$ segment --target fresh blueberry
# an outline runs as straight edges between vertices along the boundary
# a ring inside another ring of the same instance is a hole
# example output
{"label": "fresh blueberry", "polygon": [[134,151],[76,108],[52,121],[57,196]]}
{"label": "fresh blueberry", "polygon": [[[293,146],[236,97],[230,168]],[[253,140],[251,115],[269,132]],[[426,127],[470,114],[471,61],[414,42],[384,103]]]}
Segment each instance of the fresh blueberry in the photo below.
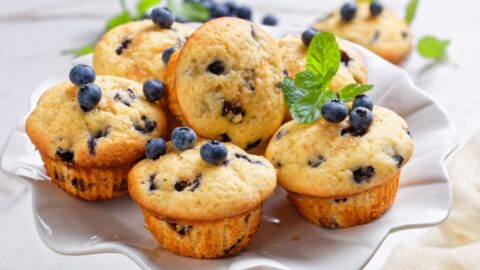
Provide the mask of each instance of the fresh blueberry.
{"label": "fresh blueberry", "polygon": [[206,162],[210,164],[218,165],[225,161],[227,157],[228,152],[227,149],[224,144],[218,141],[208,141],[208,142],[201,146],[200,151],[201,158]]}
{"label": "fresh blueberry", "polygon": [[359,134],[365,134],[368,129],[372,123],[373,121],[373,117],[371,112],[369,109],[362,107],[358,107],[354,109],[353,109],[350,114],[350,124],[354,131],[358,133]]}
{"label": "fresh blueberry", "polygon": [[167,149],[166,142],[161,138],[155,138],[148,141],[145,146],[145,153],[146,157],[151,159],[154,160],[158,159],[159,157],[165,155]]}
{"label": "fresh blueberry", "polygon": [[196,134],[191,128],[187,127],[177,127],[173,130],[172,135],[172,140],[173,144],[177,149],[182,150],[186,150],[194,147],[196,143],[197,138]]}
{"label": "fresh blueberry", "polygon": [[333,99],[328,101],[322,106],[321,113],[324,119],[329,122],[334,123],[338,123],[342,121],[347,117],[348,113],[348,109],[345,104],[341,101],[337,99]]}
{"label": "fresh blueberry", "polygon": [[73,67],[70,71],[69,75],[70,81],[74,84],[78,86],[81,86],[88,83],[93,83],[95,79],[96,75],[94,69],[90,66],[82,64],[78,64]]}
{"label": "fresh blueberry", "polygon": [[340,12],[342,19],[342,20],[347,22],[351,20],[355,17],[356,11],[356,5],[353,3],[345,3],[341,8]]}
{"label": "fresh blueberry", "polygon": [[363,107],[368,109],[371,110],[373,109],[373,100],[368,96],[363,94],[361,95],[356,96],[353,102],[352,107],[354,109],[358,107]]}
{"label": "fresh blueberry", "polygon": [[93,109],[100,101],[102,96],[102,92],[99,86],[95,84],[91,83],[88,83],[80,87],[77,94],[77,99],[83,111],[87,112]]}
{"label": "fresh blueberry", "polygon": [[377,1],[372,1],[370,5],[370,12],[372,16],[376,16],[380,15],[383,9],[383,5]]}
{"label": "fresh blueberry", "polygon": [[166,9],[161,7],[158,7],[153,9],[151,13],[151,17],[154,23],[162,28],[167,29],[171,28],[172,25],[175,19],[175,17],[170,11]]}
{"label": "fresh blueberry", "polygon": [[166,65],[167,65],[170,59],[170,58],[175,51],[175,47],[171,47],[169,48],[168,48],[163,52],[162,56],[162,60],[165,66]]}
{"label": "fresh blueberry", "polygon": [[210,10],[211,17],[214,18],[224,17],[229,15],[230,13],[229,7],[224,4],[214,4]]}
{"label": "fresh blueberry", "polygon": [[232,17],[233,16],[237,14],[237,6],[235,2],[233,1],[227,1],[226,3],[225,1],[225,5],[229,8],[229,13]]}
{"label": "fresh blueberry", "polygon": [[162,81],[156,79],[152,79],[146,81],[143,86],[143,91],[144,95],[148,101],[153,102],[154,102],[161,99],[165,96],[165,87]]}
{"label": "fresh blueberry", "polygon": [[315,35],[319,33],[316,29],[310,28],[309,28],[302,32],[301,36],[302,42],[303,40],[304,45],[308,47],[310,45],[311,41]]}
{"label": "fresh blueberry", "polygon": [[265,25],[273,26],[277,25],[277,21],[278,22],[276,17],[270,14],[267,15],[263,17],[265,18],[262,19],[262,23]]}
{"label": "fresh blueberry", "polygon": [[239,6],[237,9],[237,17],[247,20],[251,20],[252,14],[251,8],[247,6]]}

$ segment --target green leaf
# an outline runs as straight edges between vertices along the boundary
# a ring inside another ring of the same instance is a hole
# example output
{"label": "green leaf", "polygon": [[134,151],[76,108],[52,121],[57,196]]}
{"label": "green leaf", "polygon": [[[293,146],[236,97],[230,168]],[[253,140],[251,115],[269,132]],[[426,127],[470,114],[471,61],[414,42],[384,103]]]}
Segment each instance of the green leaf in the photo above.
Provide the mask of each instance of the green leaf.
{"label": "green leaf", "polygon": [[347,102],[351,101],[357,96],[365,93],[373,88],[373,85],[365,84],[367,85],[353,84],[349,84],[340,90],[339,95],[340,100]]}
{"label": "green leaf", "polygon": [[322,75],[317,75],[312,72],[308,70],[307,70],[297,73],[297,74],[295,78],[295,85],[300,88],[302,88],[306,90],[318,90],[322,87],[322,83],[323,79]]}
{"label": "green leaf", "polygon": [[68,50],[62,51],[62,54],[72,54],[76,57],[77,57],[91,53],[93,53],[94,47],[94,45],[90,44],[86,44],[88,45],[82,46],[83,47]]}
{"label": "green leaf", "polygon": [[175,14],[173,15],[182,16],[186,18],[190,21],[205,22],[210,18],[210,14],[209,10],[205,6],[200,3],[194,2],[189,2],[185,3],[181,0],[168,0],[168,8]]}
{"label": "green leaf", "polygon": [[107,30],[109,30],[119,25],[132,21],[133,19],[129,12],[128,11],[124,11],[119,14],[111,18],[107,21]]}
{"label": "green leaf", "polygon": [[283,81],[282,86],[283,94],[289,108],[290,108],[303,96],[307,93],[307,91],[296,86],[295,81],[290,78],[286,77]]}
{"label": "green leaf", "polygon": [[418,0],[411,0],[407,6],[406,12],[405,19],[408,24],[412,24],[410,23],[414,20],[416,13],[416,12],[418,5]]}
{"label": "green leaf", "polygon": [[331,33],[327,32],[321,32],[314,37],[311,42],[307,54],[307,69],[314,73],[323,77],[324,84],[328,84],[334,76],[339,68],[340,62],[340,51],[338,45],[336,41],[336,37]]}
{"label": "green leaf", "polygon": [[336,94],[325,89],[319,89],[321,90],[312,91],[303,96],[294,104],[290,110],[293,119],[299,122],[304,123],[311,123],[317,120],[321,115],[321,109],[324,104],[329,100],[335,98]]}
{"label": "green leaf", "polygon": [[434,59],[434,60],[438,61],[444,59],[446,56],[446,50],[450,42],[449,40],[440,40],[433,36],[425,36],[420,39],[417,44],[417,50],[420,55],[426,58]]}
{"label": "green leaf", "polygon": [[136,5],[138,17],[141,17],[152,7],[159,4],[160,1],[158,0],[139,0]]}

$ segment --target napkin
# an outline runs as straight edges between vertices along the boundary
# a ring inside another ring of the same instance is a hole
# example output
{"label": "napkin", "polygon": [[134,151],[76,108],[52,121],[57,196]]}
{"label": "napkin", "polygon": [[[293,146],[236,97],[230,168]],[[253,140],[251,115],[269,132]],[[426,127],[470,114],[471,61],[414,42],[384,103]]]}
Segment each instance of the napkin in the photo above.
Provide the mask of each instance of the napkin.
{"label": "napkin", "polygon": [[451,179],[453,191],[453,203],[450,215],[444,223],[427,231],[425,235],[418,239],[397,245],[385,263],[383,269],[480,269],[480,154],[480,129],[468,143],[453,156],[448,163],[448,169]]}

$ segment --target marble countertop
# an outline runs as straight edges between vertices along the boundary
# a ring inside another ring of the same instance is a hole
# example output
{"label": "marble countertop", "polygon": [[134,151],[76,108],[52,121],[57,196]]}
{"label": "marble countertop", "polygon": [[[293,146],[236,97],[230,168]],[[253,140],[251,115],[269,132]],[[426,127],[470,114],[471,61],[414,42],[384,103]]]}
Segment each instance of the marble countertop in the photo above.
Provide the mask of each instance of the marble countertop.
{"label": "marble countertop", "polygon": [[[31,91],[44,79],[72,60],[72,56],[60,54],[64,50],[78,47],[89,42],[94,42],[104,29],[105,19],[121,10],[118,2],[114,0],[97,1],[93,0],[76,1],[72,0],[44,0],[32,1],[24,0],[8,1],[0,1],[0,34],[1,38],[0,63],[0,112],[2,128],[0,130],[0,143],[1,149],[11,129],[26,112]],[[445,110],[457,127],[461,143],[466,143],[480,125],[480,110],[479,74],[480,53],[476,52],[480,41],[480,36],[469,29],[480,24],[477,10],[480,6],[480,2],[460,0],[454,2],[445,0],[422,0],[416,18],[412,26],[416,37],[431,34],[451,40],[448,63],[433,65],[414,53],[404,66],[419,87],[423,89],[437,101]],[[0,183],[0,269],[85,269],[90,267],[96,269],[139,269],[134,263],[122,255],[114,254],[103,254],[84,256],[62,256],[48,249],[37,236],[31,212],[31,200],[29,190],[21,184],[2,177]],[[305,26],[343,1],[331,1],[299,0],[294,2],[285,0],[241,1],[254,7],[256,21],[265,13],[274,13],[280,18],[280,25],[288,26],[293,25]],[[407,240],[397,234],[393,234],[381,248],[377,255],[367,268],[379,268],[396,242]],[[392,0],[387,3],[402,14],[407,0]],[[133,6],[135,0],[127,3]]]}

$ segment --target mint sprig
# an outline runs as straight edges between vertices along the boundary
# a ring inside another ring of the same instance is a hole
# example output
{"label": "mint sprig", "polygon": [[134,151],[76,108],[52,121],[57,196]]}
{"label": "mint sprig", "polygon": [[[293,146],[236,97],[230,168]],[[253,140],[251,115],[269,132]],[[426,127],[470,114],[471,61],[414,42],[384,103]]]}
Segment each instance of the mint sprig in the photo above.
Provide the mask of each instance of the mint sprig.
{"label": "mint sprig", "polygon": [[346,86],[337,93],[330,91],[328,86],[337,72],[340,65],[340,49],[333,34],[327,32],[323,32],[316,35],[311,42],[307,54],[307,69],[297,74],[294,80],[288,77],[284,78],[282,86],[284,95],[286,101],[293,119],[302,123],[310,123],[314,122],[321,117],[321,107],[329,100],[337,98],[345,102],[352,101],[356,96],[364,93],[374,87],[370,85],[351,84]]}
{"label": "mint sprig", "polygon": [[407,6],[405,17],[406,22],[409,24],[414,20],[416,13],[418,5],[418,0],[411,0]]}
{"label": "mint sprig", "polygon": [[190,21],[203,22],[207,21],[210,17],[210,12],[207,7],[202,4],[198,2],[185,2],[182,0],[168,0],[167,7],[172,11],[174,15],[178,16],[182,16]]}
{"label": "mint sprig", "polygon": [[436,61],[440,61],[445,59],[447,54],[447,48],[450,42],[449,40],[442,40],[430,35],[428,35],[421,38],[418,42],[416,47],[419,54],[425,58],[432,59]]}

